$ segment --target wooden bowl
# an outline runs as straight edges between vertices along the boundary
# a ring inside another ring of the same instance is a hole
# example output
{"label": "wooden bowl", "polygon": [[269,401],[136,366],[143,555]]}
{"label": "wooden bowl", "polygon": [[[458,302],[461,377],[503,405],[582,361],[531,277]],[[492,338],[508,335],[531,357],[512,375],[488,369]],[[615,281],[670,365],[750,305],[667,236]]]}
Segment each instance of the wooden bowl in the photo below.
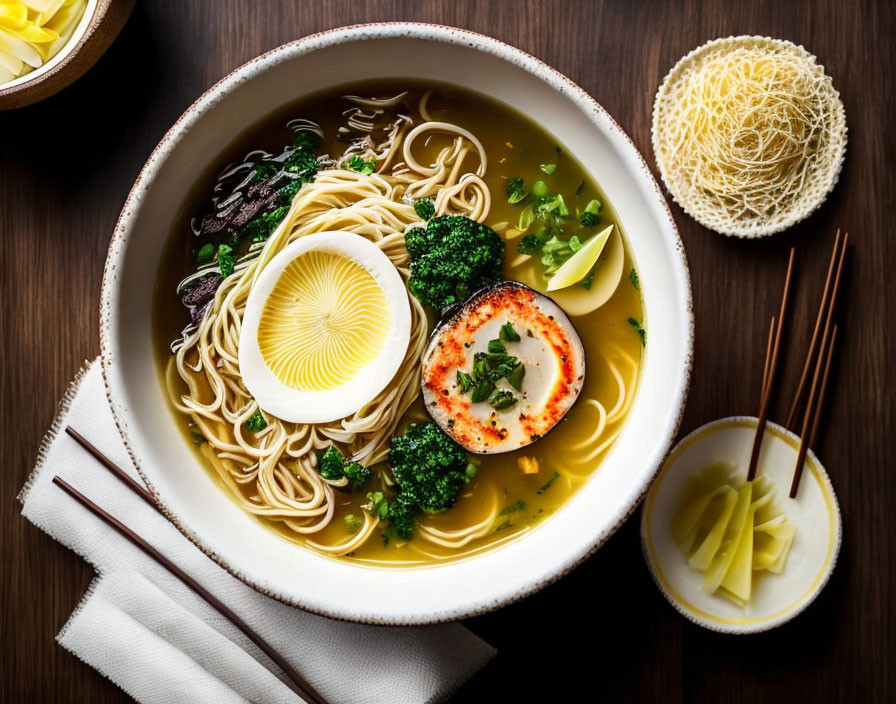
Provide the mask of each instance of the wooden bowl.
{"label": "wooden bowl", "polygon": [[91,15],[82,19],[87,25],[78,28],[67,44],[46,64],[23,77],[0,86],[0,110],[16,108],[34,103],[51,96],[71,84],[91,67],[106,50],[118,34],[133,9],[134,0],[96,0],[94,5],[89,4],[85,13]]}

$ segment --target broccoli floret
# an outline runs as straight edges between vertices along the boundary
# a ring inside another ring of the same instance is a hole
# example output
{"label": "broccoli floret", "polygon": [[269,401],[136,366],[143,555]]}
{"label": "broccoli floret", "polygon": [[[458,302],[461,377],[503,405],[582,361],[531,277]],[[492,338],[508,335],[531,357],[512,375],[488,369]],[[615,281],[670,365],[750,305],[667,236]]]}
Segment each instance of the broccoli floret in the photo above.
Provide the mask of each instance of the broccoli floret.
{"label": "broccoli floret", "polygon": [[422,198],[416,200],[413,205],[413,208],[415,212],[422,220],[427,221],[433,217],[435,213],[435,204],[429,199]]}
{"label": "broccoli floret", "polygon": [[395,479],[400,489],[399,498],[411,502],[423,510],[432,513],[452,508],[461,489],[470,479],[467,469],[468,463],[466,452],[432,422],[410,425],[405,435],[394,437],[391,441],[389,461]]}
{"label": "broccoli floret", "polygon": [[353,490],[360,488],[371,476],[370,470],[357,462],[347,462],[339,450],[331,444],[324,452],[318,454],[317,470],[322,478],[332,481],[338,481],[344,477],[348,479],[347,488]]}
{"label": "broccoli floret", "polygon": [[411,276],[408,283],[409,290],[425,305],[441,309],[462,301],[484,285],[498,281],[502,275],[504,256],[504,244],[500,237],[490,228],[464,216],[446,216],[433,217],[424,228],[414,228],[406,233],[406,245],[411,258]]}
{"label": "broccoli floret", "polygon": [[389,523],[389,532],[394,534],[403,541],[409,541],[413,536],[416,523],[416,515],[420,512],[418,506],[407,496],[402,494],[388,504],[387,515]]}
{"label": "broccoli floret", "polygon": [[359,488],[364,485],[371,475],[370,469],[357,462],[351,462],[345,465],[344,474],[348,480],[349,486],[354,490]]}

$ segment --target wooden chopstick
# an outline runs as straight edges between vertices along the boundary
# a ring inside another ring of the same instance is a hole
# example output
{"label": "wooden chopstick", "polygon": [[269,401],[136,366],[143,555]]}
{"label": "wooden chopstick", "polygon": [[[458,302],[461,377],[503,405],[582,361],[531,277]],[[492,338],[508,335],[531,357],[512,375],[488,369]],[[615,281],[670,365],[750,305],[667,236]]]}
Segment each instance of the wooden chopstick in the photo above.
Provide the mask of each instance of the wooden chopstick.
{"label": "wooden chopstick", "polygon": [[774,338],[768,370],[767,379],[764,380],[756,432],[754,439],[747,476],[747,482],[754,479],[768,415],[777,366],[781,340],[790,293],[795,251],[791,247],[780,309],[776,326],[773,322]]}
{"label": "wooden chopstick", "polygon": [[[312,704],[328,704],[326,700],[271,646],[233,611],[174,563],[122,522],[110,514],[57,475],[53,477],[53,482],[148,555],[186,585],[223,616],[230,621],[263,652],[283,673],[287,679],[284,684],[301,697]],[[65,431],[127,486],[161,512],[148,491],[134,480],[73,429],[67,427]]]}
{"label": "wooden chopstick", "polygon": [[[796,498],[808,451],[815,441],[817,433],[827,385],[838,327],[834,325],[828,341],[828,326],[826,325],[822,339],[822,343],[815,367],[802,429],[800,447],[789,494],[790,498]],[[818,394],[816,400],[816,390]]]}
{"label": "wooden chopstick", "polygon": [[764,402],[767,388],[769,368],[773,344],[775,333],[776,317],[772,315],[768,337],[766,353],[763,372],[760,398],[759,407],[761,408]]}
{"label": "wooden chopstick", "polygon": [[[843,246],[838,256],[838,250],[841,240],[840,235],[842,231],[838,228],[836,234],[825,282],[816,320],[807,355],[790,410],[784,427],[791,428],[795,420],[808,378],[823,322],[827,311],[832,305],[828,306],[828,297],[835,268],[838,258],[842,266],[842,254],[845,250],[848,233],[843,237]],[[838,265],[837,269],[839,278],[840,267]]]}
{"label": "wooden chopstick", "polygon": [[79,444],[101,464],[154,509],[164,516],[158,505],[149,491],[129,475],[121,469],[78,432],[70,426],[66,426],[65,432]]}

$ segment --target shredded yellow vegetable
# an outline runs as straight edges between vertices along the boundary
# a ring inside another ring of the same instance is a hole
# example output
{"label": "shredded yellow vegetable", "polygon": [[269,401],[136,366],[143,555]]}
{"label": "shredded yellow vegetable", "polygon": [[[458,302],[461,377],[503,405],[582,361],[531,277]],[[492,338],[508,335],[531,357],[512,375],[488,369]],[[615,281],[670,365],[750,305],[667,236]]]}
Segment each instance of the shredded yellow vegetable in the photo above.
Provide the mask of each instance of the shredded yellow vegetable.
{"label": "shredded yellow vegetable", "polygon": [[56,55],[69,40],[82,17],[87,5],[87,0],[3,0],[0,4],[0,85],[16,79],[40,67]]}

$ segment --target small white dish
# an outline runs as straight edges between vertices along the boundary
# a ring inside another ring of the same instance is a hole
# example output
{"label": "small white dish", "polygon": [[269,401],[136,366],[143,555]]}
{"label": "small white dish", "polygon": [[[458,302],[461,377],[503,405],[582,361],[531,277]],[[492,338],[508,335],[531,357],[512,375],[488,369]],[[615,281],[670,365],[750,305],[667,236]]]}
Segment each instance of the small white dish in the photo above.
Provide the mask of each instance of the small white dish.
{"label": "small white dish", "polygon": [[814,454],[809,450],[799,490],[795,499],[788,497],[800,439],[782,426],[769,422],[764,435],[757,472],[773,481],[788,520],[797,525],[797,532],[783,573],[779,575],[763,572],[754,575],[752,599],[742,608],[720,595],[707,594],[701,590],[702,575],[688,566],[685,557],[672,539],[669,526],[687,480],[711,463],[724,462],[732,464],[745,479],[757,422],[756,417],[730,417],[706,424],[683,439],[671,453],[649,493],[642,511],[641,529],[642,547],[649,568],[656,583],[673,607],[694,623],[714,631],[738,634],[761,632],[783,624],[798,615],[815,599],[827,582],[836,564],[841,542],[842,526],[838,503],[828,475]]}

